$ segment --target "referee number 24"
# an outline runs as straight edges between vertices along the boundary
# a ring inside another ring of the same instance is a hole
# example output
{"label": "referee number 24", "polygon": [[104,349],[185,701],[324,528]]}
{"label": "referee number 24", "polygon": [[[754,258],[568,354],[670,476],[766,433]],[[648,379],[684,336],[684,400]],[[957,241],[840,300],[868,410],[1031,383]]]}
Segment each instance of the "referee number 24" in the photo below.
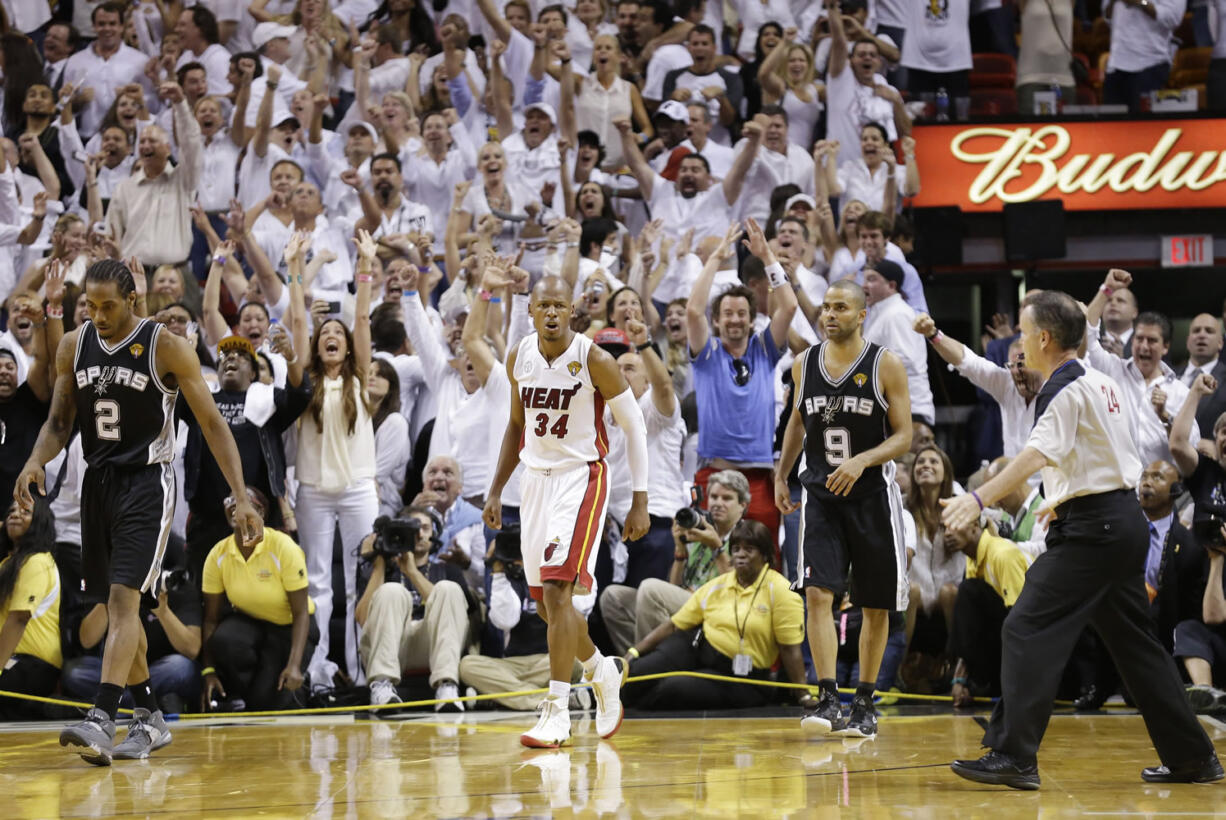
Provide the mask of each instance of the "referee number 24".
{"label": "referee number 24", "polygon": [[569,414],[564,414],[560,416],[552,426],[549,426],[549,416],[544,413],[536,415],[536,426],[533,431],[537,437],[543,437],[550,433],[559,439],[566,438]]}
{"label": "referee number 24", "polygon": [[1101,390],[1107,403],[1107,409],[1108,413],[1113,415],[1120,413],[1120,405],[1116,396],[1114,389],[1106,385],[1100,385]]}

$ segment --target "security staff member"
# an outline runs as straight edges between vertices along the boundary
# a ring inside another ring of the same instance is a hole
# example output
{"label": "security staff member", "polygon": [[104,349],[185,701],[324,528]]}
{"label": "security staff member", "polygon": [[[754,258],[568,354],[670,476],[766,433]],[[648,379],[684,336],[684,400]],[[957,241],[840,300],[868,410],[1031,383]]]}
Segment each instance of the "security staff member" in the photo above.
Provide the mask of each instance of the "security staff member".
{"label": "security staff member", "polygon": [[989,506],[1042,468],[1045,494],[1057,514],[1047,533],[1047,551],[1031,565],[1022,593],[1006,618],[1002,632],[1002,692],[982,744],[991,750],[979,760],[954,760],[952,771],[970,780],[1028,790],[1040,787],[1036,756],[1064,667],[1082,627],[1090,623],[1100,634],[1144,718],[1163,765],[1143,769],[1141,778],[1150,782],[1211,782],[1224,776],[1212,745],[1189,707],[1176,667],[1153,634],[1144,582],[1148,528],[1133,489],[1142,468],[1134,438],[1135,420],[1119,386],[1103,373],[1084,369],[1076,358],[1086,325],[1077,303],[1065,294],[1049,290],[1034,298],[1020,315],[1025,362],[1046,379],[1036,401],[1036,423],[1024,448],[1009,466],[975,492],[944,501],[943,524],[954,529],[965,527]]}

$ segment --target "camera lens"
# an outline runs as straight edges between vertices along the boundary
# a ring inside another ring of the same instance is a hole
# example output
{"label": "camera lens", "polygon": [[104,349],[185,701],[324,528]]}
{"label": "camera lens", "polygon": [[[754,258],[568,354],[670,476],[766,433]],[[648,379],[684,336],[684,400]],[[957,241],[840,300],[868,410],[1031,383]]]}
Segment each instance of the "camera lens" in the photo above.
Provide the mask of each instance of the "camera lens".
{"label": "camera lens", "polygon": [[677,525],[684,529],[691,529],[697,526],[699,522],[699,513],[694,509],[690,507],[679,509],[675,516],[675,521]]}

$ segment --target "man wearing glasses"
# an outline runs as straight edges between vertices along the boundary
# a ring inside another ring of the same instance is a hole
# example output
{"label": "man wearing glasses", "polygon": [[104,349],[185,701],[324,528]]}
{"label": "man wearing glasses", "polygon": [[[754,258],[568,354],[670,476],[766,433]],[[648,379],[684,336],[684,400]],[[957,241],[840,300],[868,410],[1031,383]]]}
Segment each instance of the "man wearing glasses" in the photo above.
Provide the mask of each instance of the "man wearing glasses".
{"label": "man wearing glasses", "polygon": [[748,250],[765,264],[775,298],[769,326],[761,334],[752,331],[756,310],[753,291],[740,285],[724,291],[711,302],[711,320],[708,324],[707,306],[714,278],[726,258],[735,254],[735,243],[741,232],[735,222],[728,230],[694,284],[686,306],[686,326],[699,418],[698,456],[701,463],[694,482],[704,486],[711,475],[723,470],[737,470],[748,479],[751,498],[744,517],[763,523],[772,534],[778,531],[780,515],[773,502],[774,443],[776,426],[774,394],[774,370],[786,346],[788,329],[797,308],[797,298],[758,224],[750,218],[746,224]]}
{"label": "man wearing glasses", "polygon": [[[1009,347],[1007,365],[1002,367],[976,354],[961,342],[942,333],[929,315],[922,313],[915,317],[913,330],[928,340],[939,356],[972,384],[988,393],[997,403],[1000,409],[1004,447],[1003,455],[1011,458],[1021,451],[1035,420],[1035,399],[1042,380],[1036,371],[1024,366],[1019,336]],[[1028,300],[1023,300],[1023,308]]]}

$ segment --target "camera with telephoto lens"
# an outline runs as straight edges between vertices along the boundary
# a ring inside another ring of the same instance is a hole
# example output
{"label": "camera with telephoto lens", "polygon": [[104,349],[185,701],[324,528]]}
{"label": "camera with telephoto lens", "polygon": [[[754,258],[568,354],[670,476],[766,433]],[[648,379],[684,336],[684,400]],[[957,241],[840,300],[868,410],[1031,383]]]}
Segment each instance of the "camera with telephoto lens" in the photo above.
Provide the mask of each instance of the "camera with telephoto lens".
{"label": "camera with telephoto lens", "polygon": [[416,545],[421,528],[421,522],[415,518],[394,518],[387,516],[379,516],[374,523],[374,531],[376,536],[373,546],[373,554],[393,560],[406,553],[411,553]]}
{"label": "camera with telephoto lens", "polygon": [[704,495],[702,487],[698,485],[693,485],[690,490],[691,502],[689,506],[679,509],[673,519],[680,528],[688,530],[697,527],[701,520],[712,521],[709,511],[701,509],[704,499]]}
{"label": "camera with telephoto lens", "polygon": [[189,580],[189,575],[187,569],[172,569],[162,571],[159,588],[169,593],[177,591],[185,586]]}
{"label": "camera with telephoto lens", "polygon": [[510,525],[504,527],[495,538],[494,549],[490,560],[490,564],[496,561],[502,563],[504,573],[508,579],[518,580],[524,578],[524,571],[522,563],[521,531],[519,525]]}

